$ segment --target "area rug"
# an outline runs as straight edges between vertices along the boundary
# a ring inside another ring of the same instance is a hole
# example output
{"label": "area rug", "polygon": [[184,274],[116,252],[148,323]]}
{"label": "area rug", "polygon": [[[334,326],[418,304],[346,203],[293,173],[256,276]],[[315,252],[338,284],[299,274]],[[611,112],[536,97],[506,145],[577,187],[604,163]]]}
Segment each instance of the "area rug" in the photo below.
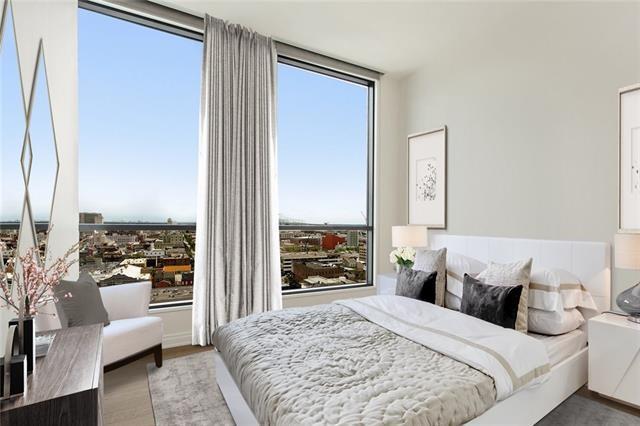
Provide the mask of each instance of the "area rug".
{"label": "area rug", "polygon": [[213,352],[208,351],[187,356],[165,360],[162,368],[158,368],[152,363],[147,365],[150,392],[156,425],[160,426],[179,425],[209,425],[234,426],[234,422],[216,382]]}
{"label": "area rug", "polygon": [[[156,424],[160,426],[171,425],[235,425],[222,395],[216,383],[213,354],[209,351],[183,357],[166,360],[163,367],[158,370],[153,363],[147,366],[150,392]],[[640,417],[618,410],[596,401],[574,394],[540,421],[536,426],[640,426]]]}

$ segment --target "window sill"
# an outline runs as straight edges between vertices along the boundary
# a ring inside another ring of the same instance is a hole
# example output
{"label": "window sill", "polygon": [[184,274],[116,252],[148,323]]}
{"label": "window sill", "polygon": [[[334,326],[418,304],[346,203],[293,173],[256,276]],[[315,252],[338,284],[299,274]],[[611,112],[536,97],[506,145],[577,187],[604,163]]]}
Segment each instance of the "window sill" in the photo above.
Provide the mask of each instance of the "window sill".
{"label": "window sill", "polygon": [[183,311],[192,309],[192,301],[186,301],[183,303],[178,304],[171,306],[171,305],[149,306],[149,315],[167,312]]}
{"label": "window sill", "polygon": [[[287,291],[282,293],[283,299],[292,299],[314,297],[329,293],[363,292],[367,292],[376,287],[372,284],[356,284],[352,285],[347,285],[331,287],[329,288],[325,287],[319,288]],[[156,307],[152,306],[149,307],[149,313],[152,314],[177,311],[192,310],[192,301],[186,301],[175,306],[165,305],[161,305]]]}
{"label": "window sill", "polygon": [[351,285],[345,285],[337,286],[295,290],[283,291],[282,295],[283,299],[292,299],[304,297],[312,297],[316,295],[321,296],[319,295],[330,293],[358,292],[365,291],[369,291],[374,288],[373,284],[353,284]]}

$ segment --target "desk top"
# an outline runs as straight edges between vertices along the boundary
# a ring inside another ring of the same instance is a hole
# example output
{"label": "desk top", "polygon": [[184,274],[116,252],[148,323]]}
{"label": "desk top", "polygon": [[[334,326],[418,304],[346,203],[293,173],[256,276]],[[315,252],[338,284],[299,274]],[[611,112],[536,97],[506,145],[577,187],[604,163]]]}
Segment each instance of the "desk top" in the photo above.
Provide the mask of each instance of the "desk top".
{"label": "desk top", "polygon": [[37,359],[35,373],[31,374],[28,379],[27,395],[9,400],[0,402],[0,413],[21,407],[66,396],[85,391],[99,388],[102,369],[102,323],[88,326],[74,327],[52,331],[56,336],[46,356]]}

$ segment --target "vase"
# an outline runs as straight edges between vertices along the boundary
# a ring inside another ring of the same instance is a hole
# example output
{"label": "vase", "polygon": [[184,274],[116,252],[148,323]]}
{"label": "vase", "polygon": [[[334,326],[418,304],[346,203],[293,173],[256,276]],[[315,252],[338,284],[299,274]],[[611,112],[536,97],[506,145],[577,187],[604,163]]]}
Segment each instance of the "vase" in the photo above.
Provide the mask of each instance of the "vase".
{"label": "vase", "polygon": [[27,371],[29,375],[34,371],[36,358],[35,335],[35,331],[34,316],[27,316],[21,319],[17,318],[10,320],[9,325],[17,325],[19,344],[19,353],[25,355],[27,360]]}
{"label": "vase", "polygon": [[640,323],[640,281],[639,283],[626,290],[622,292],[617,296],[616,301],[617,305],[625,312],[629,315],[628,319],[633,322]]}

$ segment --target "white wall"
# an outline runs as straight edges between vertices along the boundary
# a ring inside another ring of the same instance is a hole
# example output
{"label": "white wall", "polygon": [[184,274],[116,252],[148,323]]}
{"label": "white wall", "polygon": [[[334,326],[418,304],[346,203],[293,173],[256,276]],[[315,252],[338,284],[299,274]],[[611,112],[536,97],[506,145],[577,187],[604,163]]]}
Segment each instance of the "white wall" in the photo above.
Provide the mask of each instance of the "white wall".
{"label": "white wall", "polygon": [[[475,12],[467,10],[475,21],[500,14],[501,18],[490,30],[460,41],[451,49],[435,57],[422,57],[423,66],[404,80],[403,91],[406,134],[448,125],[448,232],[456,234],[555,239],[612,241],[617,228],[617,92],[620,87],[640,82],[640,3],[573,3],[569,4],[529,3],[514,5],[497,4],[477,6]],[[612,298],[639,278],[616,272]]]}
{"label": "white wall", "polygon": [[[23,91],[25,99],[29,101],[37,56],[39,41],[43,41],[53,125],[57,142],[58,158],[60,170],[58,176],[51,221],[54,226],[49,241],[49,252],[54,258],[60,256],[78,240],[77,173],[77,59],[77,0],[12,0],[12,4]],[[5,312],[3,321],[0,321],[0,349],[4,348],[4,336],[6,332],[6,320],[9,315]],[[38,319],[38,326],[45,327],[51,316],[41,315]],[[71,278],[77,276],[77,265],[72,269]],[[22,254],[28,248],[25,244],[21,249]],[[21,241],[29,239],[21,237]]]}

